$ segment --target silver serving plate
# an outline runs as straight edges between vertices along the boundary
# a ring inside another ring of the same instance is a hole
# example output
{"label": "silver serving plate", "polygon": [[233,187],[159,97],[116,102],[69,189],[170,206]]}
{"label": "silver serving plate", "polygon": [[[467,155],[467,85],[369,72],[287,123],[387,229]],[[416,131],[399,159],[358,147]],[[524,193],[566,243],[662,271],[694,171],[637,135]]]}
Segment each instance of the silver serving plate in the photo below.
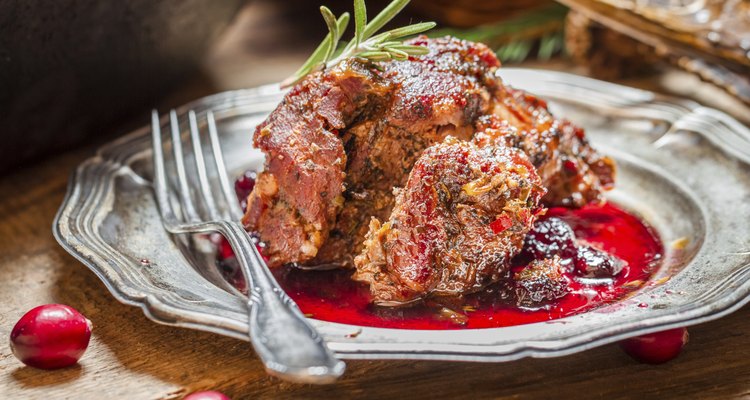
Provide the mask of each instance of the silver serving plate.
{"label": "silver serving plate", "polygon": [[[665,258],[653,277],[631,297],[585,313],[552,321],[502,328],[432,331],[373,328],[311,320],[339,357],[358,359],[429,359],[479,361],[505,361],[526,357],[561,356],[637,335],[716,319],[739,308],[750,300],[750,206],[750,131],[728,115],[690,102],[663,98],[653,93],[557,72],[505,69],[499,74],[508,83],[547,98],[554,112],[584,126],[594,146],[616,159],[619,168],[617,188],[607,195],[610,200],[640,215],[658,231],[665,245]],[[151,159],[149,131],[146,126],[101,148],[96,155],[80,165],[71,180],[69,190],[54,223],[54,234],[61,245],[97,274],[119,301],[141,307],[146,315],[158,323],[209,331],[247,341],[246,302],[212,271],[205,253],[181,240],[174,240],[162,229],[150,187]],[[235,176],[250,168],[262,168],[263,154],[251,148],[251,131],[277,104],[284,94],[275,86],[215,94],[186,105],[177,112],[196,110],[200,121],[208,109],[215,113],[228,167]]]}

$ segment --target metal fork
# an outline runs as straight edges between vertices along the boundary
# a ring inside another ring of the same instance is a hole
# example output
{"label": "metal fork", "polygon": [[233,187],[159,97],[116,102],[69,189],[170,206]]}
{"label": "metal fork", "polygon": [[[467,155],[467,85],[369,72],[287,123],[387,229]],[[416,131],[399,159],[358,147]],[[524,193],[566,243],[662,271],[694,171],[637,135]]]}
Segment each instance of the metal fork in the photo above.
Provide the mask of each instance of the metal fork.
{"label": "metal fork", "polygon": [[211,183],[195,112],[191,110],[188,114],[189,131],[195,170],[198,178],[197,191],[188,180],[187,166],[183,152],[179,122],[175,110],[170,111],[171,140],[177,179],[177,185],[170,185],[167,178],[159,114],[155,109],[152,113],[152,127],[154,178],[154,190],[165,230],[173,234],[188,234],[218,232],[226,237],[234,251],[248,285],[249,338],[269,374],[291,381],[307,383],[329,383],[343,374],[346,365],[334,356],[315,329],[309,324],[296,305],[276,283],[251,238],[239,223],[242,213],[227,178],[213,113],[208,112],[206,116],[210,146],[214,161],[212,165],[219,180],[221,203],[217,201]]}

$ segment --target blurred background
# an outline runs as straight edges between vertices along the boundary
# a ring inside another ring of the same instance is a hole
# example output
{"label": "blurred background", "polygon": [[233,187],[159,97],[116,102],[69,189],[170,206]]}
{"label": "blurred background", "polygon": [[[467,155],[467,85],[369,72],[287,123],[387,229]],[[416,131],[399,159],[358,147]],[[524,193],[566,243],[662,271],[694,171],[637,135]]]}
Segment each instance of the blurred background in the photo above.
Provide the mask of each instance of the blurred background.
{"label": "blurred background", "polygon": [[[95,0],[0,0],[0,176],[76,146],[94,146],[145,123],[151,107],[165,109],[214,92],[277,82],[295,71],[327,32],[317,7],[323,2],[337,14],[352,10],[352,1],[328,0],[128,0],[103,2]],[[745,105],[750,104],[750,0],[519,0],[413,0],[398,22],[434,20],[440,24],[430,35],[452,35],[489,44],[505,65],[564,70],[692,98],[735,115],[747,123],[749,118]],[[368,11],[372,16],[389,2],[381,0],[367,0]]]}

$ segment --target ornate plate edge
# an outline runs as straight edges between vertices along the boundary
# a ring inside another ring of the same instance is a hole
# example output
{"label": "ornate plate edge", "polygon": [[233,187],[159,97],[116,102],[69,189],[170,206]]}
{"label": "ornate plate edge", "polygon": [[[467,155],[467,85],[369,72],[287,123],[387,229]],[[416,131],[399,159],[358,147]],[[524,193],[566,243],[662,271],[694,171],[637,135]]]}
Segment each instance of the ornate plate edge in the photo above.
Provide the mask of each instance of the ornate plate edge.
{"label": "ornate plate edge", "polygon": [[[681,313],[653,317],[646,326],[637,327],[624,324],[599,331],[585,339],[581,337],[557,341],[557,347],[530,342],[518,342],[514,346],[500,345],[459,345],[439,350],[415,347],[412,343],[407,344],[411,347],[408,351],[397,347],[392,350],[377,350],[374,345],[338,340],[336,336],[329,338],[329,346],[344,359],[418,359],[498,362],[530,357],[546,358],[566,355],[641,334],[682,326],[688,326],[716,319],[735,311],[750,302],[750,276],[744,278],[741,285],[728,294],[715,293],[711,298],[704,299],[704,304]],[[77,245],[65,235],[63,218],[70,209],[75,192],[82,190],[83,184],[78,177],[86,168],[111,162],[103,159],[99,154],[84,161],[72,174],[63,202],[53,221],[53,235],[63,248],[94,272],[117,300],[123,303],[140,307],[148,318],[158,323],[207,331],[246,340],[247,336],[235,327],[229,327],[219,321],[214,324],[206,324],[205,318],[209,315],[200,314],[201,321],[183,313],[190,314],[188,310],[180,310],[162,301],[157,297],[141,292],[136,295],[130,295],[115,282],[109,280],[101,268],[82,251],[77,246],[96,254],[95,250],[86,247],[84,241],[79,240]],[[687,103],[686,121],[696,123],[691,116],[695,110],[702,115],[710,115],[713,120],[721,122],[721,132],[709,132],[706,136],[725,151],[747,162],[747,153],[736,148],[722,146],[720,134],[730,134],[741,137],[744,146],[750,136],[737,121],[722,112]],[[533,71],[559,78],[573,77],[582,81],[599,82],[589,78],[551,71]],[[632,90],[643,96],[642,101],[649,102],[656,98],[653,93],[608,83],[604,83],[624,90]],[[123,164],[113,165],[108,175],[101,175],[101,179],[92,186],[101,186],[103,178],[111,178]],[[141,128],[115,141],[120,142],[139,135],[147,128]],[[218,94],[194,101],[180,108],[185,109]],[[260,93],[274,89],[272,85],[256,89]],[[183,320],[165,317],[168,315],[181,316]],[[691,129],[689,123],[681,129]],[[643,320],[635,321],[644,326]],[[729,279],[725,284],[736,282]],[[501,351],[497,351],[504,347],[511,347]],[[745,131],[737,131],[738,126]]]}

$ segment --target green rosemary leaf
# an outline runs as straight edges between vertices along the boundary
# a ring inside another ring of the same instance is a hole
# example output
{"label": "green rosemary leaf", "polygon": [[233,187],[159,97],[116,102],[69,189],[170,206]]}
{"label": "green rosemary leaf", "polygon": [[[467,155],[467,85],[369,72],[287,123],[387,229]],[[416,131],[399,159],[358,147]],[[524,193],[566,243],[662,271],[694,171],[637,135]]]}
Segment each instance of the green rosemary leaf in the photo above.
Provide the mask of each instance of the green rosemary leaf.
{"label": "green rosemary leaf", "polygon": [[384,26],[398,14],[411,0],[394,0],[374,18],[371,21],[364,30],[363,37],[363,41],[370,37]]}
{"label": "green rosemary leaf", "polygon": [[[331,40],[331,34],[329,33],[306,61],[293,75],[281,82],[281,87],[287,87],[294,84],[312,71],[316,67],[322,63],[324,63]],[[337,26],[340,36],[344,32],[348,24],[350,17],[346,12],[341,15],[337,21]]]}
{"label": "green rosemary leaf", "polygon": [[321,6],[320,11],[328,28],[331,39],[328,44],[328,46],[324,60],[327,61],[331,58],[337,46],[340,37],[339,33],[336,19],[333,13],[326,6]]}
{"label": "green rosemary leaf", "polygon": [[517,52],[513,61],[514,62],[518,62],[522,61],[527,58],[531,50],[535,43],[533,40],[526,40],[518,42]]}
{"label": "green rosemary leaf", "polygon": [[540,39],[539,48],[537,54],[539,59],[546,60],[550,58],[554,51],[555,44],[554,42],[554,38],[550,36],[545,36]]}
{"label": "green rosemary leaf", "polygon": [[354,3],[355,30],[355,47],[360,45],[364,39],[364,34],[367,23],[366,7],[364,1],[365,0],[355,0]]}
{"label": "green rosemary leaf", "polygon": [[384,47],[384,50],[390,53],[392,58],[396,59],[397,60],[404,60],[408,59],[409,54],[401,50],[397,49],[393,47]]}
{"label": "green rosemary leaf", "polygon": [[497,55],[501,62],[505,63],[520,62],[527,58],[534,44],[534,40],[517,40],[509,43],[498,50]]}
{"label": "green rosemary leaf", "polygon": [[357,57],[360,57],[372,60],[386,60],[391,58],[391,54],[389,52],[385,51],[366,51],[368,52],[364,52],[357,54]]}
{"label": "green rosemary leaf", "polygon": [[371,21],[367,22],[365,0],[354,0],[355,37],[346,44],[342,49],[338,48],[339,41],[349,21],[349,13],[344,13],[337,21],[331,11],[325,6],[319,7],[330,32],[310,57],[296,73],[282,82],[282,87],[286,87],[298,82],[314,70],[331,67],[344,60],[351,57],[359,57],[374,61],[389,60],[405,60],[410,56],[426,55],[429,51],[421,46],[406,45],[399,39],[427,31],[436,25],[432,22],[419,23],[398,28],[373,36],[380,29],[408,4],[410,0],[394,0]]}
{"label": "green rosemary leaf", "polygon": [[516,42],[512,42],[502,46],[496,50],[496,54],[498,58],[501,62],[508,62],[508,61],[511,57],[512,53],[513,53]]}
{"label": "green rosemary leaf", "polygon": [[388,41],[380,43],[382,44],[379,45],[383,47],[387,47],[403,45],[403,42],[401,41]]}
{"label": "green rosemary leaf", "polygon": [[426,46],[410,45],[401,44],[384,46],[385,47],[400,50],[410,55],[425,55],[429,53],[429,49]]}
{"label": "green rosemary leaf", "polygon": [[[462,29],[456,28],[444,28],[431,31],[428,35],[432,37],[438,37],[448,35],[471,41],[484,43],[497,50],[498,57],[505,63],[520,61],[532,56],[536,56],[540,59],[547,59],[560,52],[564,46],[563,28],[567,10],[564,6],[555,3],[538,9],[528,11],[497,23]],[[537,47],[538,51],[532,51]]]}
{"label": "green rosemary leaf", "polygon": [[563,36],[561,32],[550,34],[545,36],[540,39],[539,49],[537,55],[539,59],[543,60],[547,60],[551,58],[553,54],[560,50],[561,46],[563,42]]}
{"label": "green rosemary leaf", "polygon": [[349,19],[350,21],[350,16],[348,12],[344,12],[337,20],[338,36],[336,40],[340,40],[341,37],[345,31],[348,25]]}
{"label": "green rosemary leaf", "polygon": [[515,51],[515,47],[517,46],[517,42],[513,41],[504,45],[499,48],[496,52],[498,59],[502,62],[510,62],[511,57],[512,58]]}
{"label": "green rosemary leaf", "polygon": [[433,28],[437,25],[433,22],[422,22],[391,30],[377,35],[372,38],[373,41],[380,41],[403,38],[403,37],[415,35],[424,32]]}

